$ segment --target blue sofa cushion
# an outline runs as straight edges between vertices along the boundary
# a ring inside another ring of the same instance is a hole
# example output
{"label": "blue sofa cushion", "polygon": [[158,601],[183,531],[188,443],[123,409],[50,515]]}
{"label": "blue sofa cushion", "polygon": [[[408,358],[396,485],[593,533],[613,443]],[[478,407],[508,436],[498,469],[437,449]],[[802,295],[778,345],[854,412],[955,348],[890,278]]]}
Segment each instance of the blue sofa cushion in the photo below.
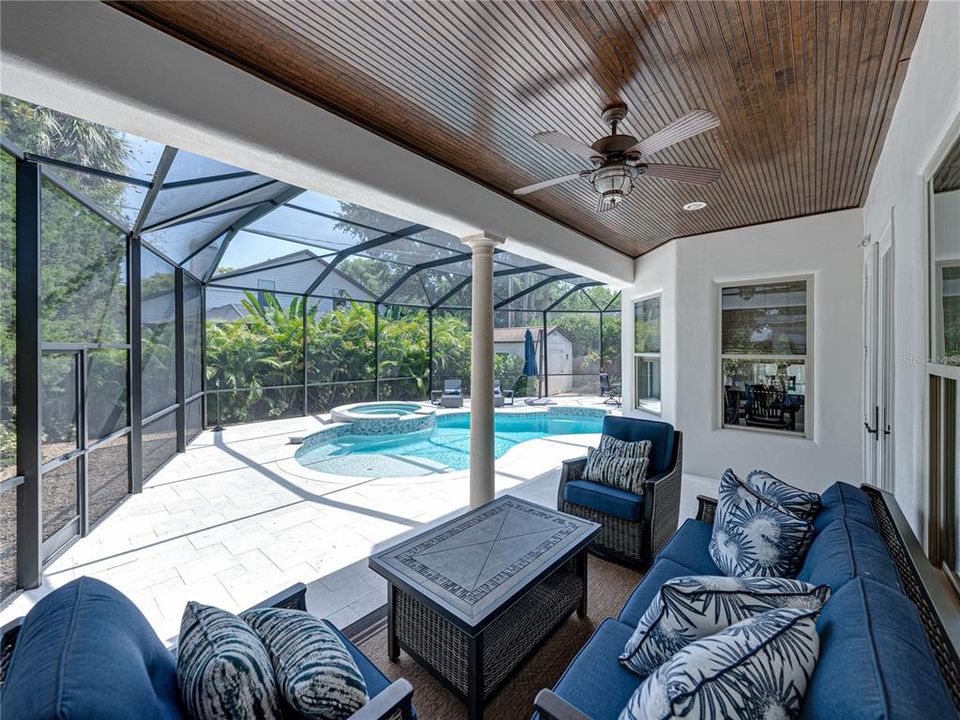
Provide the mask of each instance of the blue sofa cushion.
{"label": "blue sofa cushion", "polygon": [[812,524],[786,511],[760,495],[752,488],[737,477],[731,469],[726,469],[720,483],[718,505],[709,550],[712,558],[725,575],[740,577],[795,577],[814,535]]}
{"label": "blue sofa cushion", "polygon": [[570,664],[554,688],[555,693],[595,720],[604,720],[617,718],[640,683],[641,679],[620,666],[618,660],[619,655],[632,633],[632,628],[613,619],[606,619],[597,629]]}
{"label": "blue sofa cushion", "polygon": [[855,520],[877,531],[878,527],[869,499],[863,490],[845,482],[836,482],[821,495],[822,506],[820,511],[814,518],[812,522],[816,531],[821,531],[838,518],[845,518]]}
{"label": "blue sofa cushion", "polygon": [[621,489],[586,480],[574,480],[566,483],[564,491],[564,499],[568,502],[588,507],[593,509],[625,520],[638,521],[642,516],[644,497]]}
{"label": "blue sofa cushion", "polygon": [[179,720],[186,716],[180,705],[174,656],[164,646],[139,610],[123,594],[104,582],[88,577],[81,577],[56,590],[39,601],[25,618],[11,660],[0,703],[0,717],[22,720],[103,720]]}
{"label": "blue sofa cushion", "polygon": [[878,532],[858,522],[841,518],[833,522],[815,536],[797,579],[816,584],[827,584],[835,592],[852,579],[859,576],[871,579],[898,590],[901,586],[895,565],[886,545]]}
{"label": "blue sofa cushion", "polygon": [[817,624],[821,640],[821,655],[801,710],[801,719],[838,718],[857,718],[915,720],[957,717],[956,712],[934,660],[915,605],[903,594],[865,578],[857,578],[835,593],[825,606]]}
{"label": "blue sofa cushion", "polygon": [[653,477],[670,469],[673,457],[675,431],[672,425],[663,422],[644,420],[620,416],[607,415],[604,419],[603,426],[603,434],[622,440],[630,442],[637,442],[643,440],[649,440],[652,444],[649,456],[650,462],[648,470],[648,477]]}
{"label": "blue sofa cushion", "polygon": [[709,575],[723,575],[710,556],[708,549],[711,538],[713,526],[707,523],[693,519],[687,519],[657,556],[658,559],[668,559],[690,569],[688,574]]}
{"label": "blue sofa cushion", "polygon": [[795,718],[817,662],[820,644],[815,622],[817,613],[794,608],[780,608],[766,612],[738,623],[716,634],[695,641],[680,650],[646,679],[625,707],[621,720],[668,720],[672,718],[739,718],[743,720],[760,720],[764,718]]}
{"label": "blue sofa cushion", "polygon": [[674,578],[696,574],[688,568],[669,559],[663,558],[656,561],[647,572],[641,582],[635,589],[621,610],[618,618],[620,622],[635,628],[664,583]]}

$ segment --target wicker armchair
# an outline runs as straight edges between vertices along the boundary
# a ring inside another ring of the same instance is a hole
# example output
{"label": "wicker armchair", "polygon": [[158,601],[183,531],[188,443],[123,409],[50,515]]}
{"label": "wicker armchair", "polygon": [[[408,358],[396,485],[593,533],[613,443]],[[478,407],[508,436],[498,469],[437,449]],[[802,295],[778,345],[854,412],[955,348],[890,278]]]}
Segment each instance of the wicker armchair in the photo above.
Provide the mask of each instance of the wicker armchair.
{"label": "wicker armchair", "polygon": [[682,467],[682,434],[666,423],[613,416],[604,419],[603,434],[631,441],[650,439],[654,444],[651,455],[651,474],[644,483],[643,496],[631,496],[642,504],[635,519],[629,519],[571,500],[571,483],[582,481],[586,458],[564,461],[558,491],[558,510],[600,523],[603,528],[591,547],[591,552],[640,567],[647,567],[678,528]]}

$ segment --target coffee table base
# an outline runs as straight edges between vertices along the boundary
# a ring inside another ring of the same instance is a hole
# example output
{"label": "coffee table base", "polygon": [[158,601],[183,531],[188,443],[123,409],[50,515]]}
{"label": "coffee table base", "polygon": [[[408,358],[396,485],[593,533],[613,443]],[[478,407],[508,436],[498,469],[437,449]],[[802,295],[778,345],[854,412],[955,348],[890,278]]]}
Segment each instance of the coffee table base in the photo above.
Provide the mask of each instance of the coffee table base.
{"label": "coffee table base", "polygon": [[468,704],[470,720],[481,720],[484,705],[529,655],[576,609],[582,618],[586,612],[586,552],[581,552],[504,609],[500,615],[475,636],[470,635],[397,586],[390,585],[388,611],[388,652],[391,659],[397,659],[401,647]]}

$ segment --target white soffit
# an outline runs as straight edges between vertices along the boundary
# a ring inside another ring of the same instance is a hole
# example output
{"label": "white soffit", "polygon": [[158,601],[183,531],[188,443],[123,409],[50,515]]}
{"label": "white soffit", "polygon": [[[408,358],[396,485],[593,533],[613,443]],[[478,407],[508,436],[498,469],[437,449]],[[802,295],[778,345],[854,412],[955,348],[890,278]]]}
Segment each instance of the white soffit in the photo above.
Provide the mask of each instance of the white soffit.
{"label": "white soffit", "polygon": [[212,158],[459,236],[487,231],[507,237],[506,250],[623,288],[633,281],[632,259],[474,182],[102,4],[91,2],[3,2],[0,6],[0,91],[14,96]]}

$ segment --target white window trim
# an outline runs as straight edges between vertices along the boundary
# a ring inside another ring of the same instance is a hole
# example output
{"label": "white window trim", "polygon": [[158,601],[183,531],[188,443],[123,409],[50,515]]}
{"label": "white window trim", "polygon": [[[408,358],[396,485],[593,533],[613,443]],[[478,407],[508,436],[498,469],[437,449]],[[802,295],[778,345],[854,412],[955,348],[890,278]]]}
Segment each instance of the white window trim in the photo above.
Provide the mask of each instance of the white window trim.
{"label": "white window trim", "polygon": [[[632,298],[632,311],[630,319],[631,324],[632,346],[634,350],[632,354],[633,360],[631,371],[633,375],[633,389],[631,403],[633,409],[658,416],[662,416],[662,370],[663,366],[662,355],[662,312],[663,308],[662,291],[643,296]],[[639,353],[635,352],[636,344],[635,330],[636,326],[635,306],[640,303],[646,302],[654,299],[658,300],[659,304],[661,322],[659,339],[661,351],[654,353],[647,352]],[[643,402],[638,397],[639,384],[636,372],[636,362],[637,358],[658,360],[660,364],[661,390],[661,397],[655,404]]]}
{"label": "white window trim", "polygon": [[[775,435],[794,439],[813,440],[815,431],[814,424],[814,358],[814,313],[815,279],[813,274],[807,274],[760,277],[748,277],[738,280],[727,280],[716,283],[716,339],[715,352],[718,359],[715,376],[717,385],[715,396],[715,421],[717,429]],[[797,281],[804,281],[806,285],[806,355],[748,355],[722,353],[723,329],[722,306],[722,292],[727,288]],[[802,360],[806,377],[804,399],[804,428],[802,432],[736,425],[729,425],[724,422],[725,393],[723,363],[724,359],[730,359],[763,362],[793,361]]]}

